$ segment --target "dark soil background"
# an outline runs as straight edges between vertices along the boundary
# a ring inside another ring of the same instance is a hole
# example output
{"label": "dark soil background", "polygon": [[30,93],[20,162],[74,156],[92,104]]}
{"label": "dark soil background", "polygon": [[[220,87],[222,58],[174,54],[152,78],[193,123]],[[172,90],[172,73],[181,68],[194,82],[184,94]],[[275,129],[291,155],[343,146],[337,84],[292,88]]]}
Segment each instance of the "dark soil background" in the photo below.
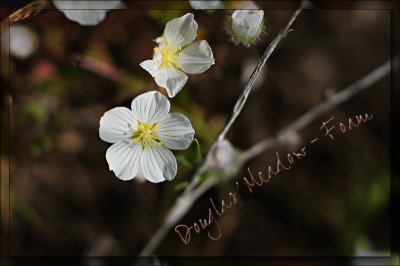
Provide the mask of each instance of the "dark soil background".
{"label": "dark soil background", "polygon": [[[2,176],[9,171],[10,193],[10,219],[2,215],[2,230],[10,230],[9,255],[19,257],[53,256],[78,257],[136,256],[155,232],[180,192],[175,189],[177,185],[190,179],[194,171],[179,163],[177,176],[173,181],[160,184],[120,181],[109,169],[104,154],[109,146],[98,135],[100,117],[111,108],[118,106],[130,107],[131,100],[141,93],[157,89],[165,93],[138,64],[152,57],[155,38],[161,35],[166,21],[193,11],[199,27],[197,40],[206,39],[212,48],[216,64],[203,74],[191,75],[182,91],[171,102],[172,110],[183,113],[191,120],[204,154],[228,118],[245,82],[264,50],[288,20],[298,3],[273,4],[261,1],[256,3],[265,11],[265,31],[253,49],[231,44],[224,28],[229,11],[206,12],[190,10],[187,2],[154,3],[154,10],[147,10],[133,1],[126,1],[127,10],[111,10],[104,21],[95,27],[84,27],[67,19],[61,12],[50,8],[19,24],[29,27],[38,37],[38,48],[29,58],[22,60],[2,54],[2,64],[9,60],[9,72],[2,71],[2,130],[4,138],[10,125],[10,150],[2,146]],[[192,235],[190,244],[185,247],[173,229],[155,252],[157,256],[251,256],[270,257],[315,256],[346,257],[350,264],[354,255],[364,251],[370,254],[389,254],[391,247],[391,147],[391,79],[389,75],[347,102],[333,109],[299,132],[300,141],[296,147],[276,146],[253,159],[232,179],[222,182],[199,199],[180,223],[189,225],[201,218],[208,217],[209,197],[219,202],[235,189],[235,181],[247,175],[247,166],[256,173],[275,163],[275,152],[293,152],[307,146],[307,156],[252,193],[240,188],[239,204],[217,219],[223,235],[219,241],[211,241],[205,232]],[[392,57],[392,17],[399,13],[389,2],[358,1],[342,7],[333,3],[315,4],[318,9],[304,11],[293,24],[293,31],[279,45],[269,60],[261,78],[228,136],[234,146],[243,151],[274,134],[304,113],[367,74]],[[365,112],[373,115],[373,120],[345,134],[336,132],[334,141],[324,137],[320,128],[323,122],[334,116],[336,125]],[[308,144],[316,137],[321,138],[315,145]],[[10,10],[2,9],[3,20]]]}

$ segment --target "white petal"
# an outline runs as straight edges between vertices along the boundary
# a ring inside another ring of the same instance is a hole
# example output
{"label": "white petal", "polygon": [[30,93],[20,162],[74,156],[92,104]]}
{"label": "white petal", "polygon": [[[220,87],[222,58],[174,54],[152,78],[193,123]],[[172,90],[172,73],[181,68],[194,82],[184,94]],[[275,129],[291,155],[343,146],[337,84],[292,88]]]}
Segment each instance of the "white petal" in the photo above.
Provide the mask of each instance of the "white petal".
{"label": "white petal", "polygon": [[207,9],[223,9],[224,7],[221,1],[213,1],[209,0],[205,1],[195,0],[189,0],[189,2],[193,9],[198,9],[202,10]]}
{"label": "white petal", "polygon": [[151,74],[151,75],[153,78],[155,74],[155,70],[153,64],[153,60],[146,60],[141,63],[140,64],[141,67]]}
{"label": "white petal", "polygon": [[237,10],[233,12],[231,19],[231,28],[233,35],[233,37],[244,43],[244,44],[249,45],[255,41],[262,30],[263,20],[264,13],[263,10]]}
{"label": "white petal", "polygon": [[177,170],[177,163],[175,158],[172,152],[168,149],[162,145],[160,146],[154,146],[154,148],[150,148],[147,150],[143,150],[141,158],[141,170],[148,181],[155,183],[161,182],[167,180],[172,180],[176,176]]}
{"label": "white petal", "polygon": [[189,13],[179,18],[176,18],[168,22],[166,25],[164,33],[164,37],[168,44],[177,47],[183,47],[192,42],[196,37],[196,33],[198,26],[194,18],[193,14]]}
{"label": "white petal", "polygon": [[106,158],[109,165],[109,169],[113,171],[118,178],[122,180],[129,180],[135,177],[139,171],[140,165],[140,155],[142,151],[142,147],[127,140],[123,140],[116,143],[109,147],[106,153]]}
{"label": "white petal", "polygon": [[181,90],[186,82],[188,77],[181,71],[172,66],[170,67],[163,67],[157,71],[156,75],[155,76],[155,80],[158,86],[163,87],[167,90],[168,96],[172,98],[173,97]]}
{"label": "white petal", "polygon": [[167,118],[159,123],[159,129],[157,133],[159,140],[163,142],[164,146],[170,149],[177,150],[182,150],[187,149],[193,140],[194,134],[195,132],[188,118],[182,114],[176,113],[170,113]]}
{"label": "white petal", "polygon": [[82,25],[89,26],[97,25],[99,23],[104,19],[107,11],[116,8],[121,1],[74,1],[54,0],[53,2],[56,7],[65,14],[66,17],[71,20],[77,22]]}
{"label": "white petal", "polygon": [[203,72],[207,70],[210,66],[214,64],[215,62],[211,48],[205,39],[201,41],[198,41],[191,44],[182,50],[182,51],[177,59],[177,63],[180,68],[185,72],[191,74],[198,74]]}
{"label": "white petal", "polygon": [[138,96],[133,100],[131,105],[132,111],[136,118],[142,123],[156,123],[164,119],[168,114],[170,108],[170,104],[167,98],[158,91],[152,91],[150,92],[144,93]]}
{"label": "white petal", "polygon": [[105,141],[110,143],[114,143],[120,140],[125,139],[130,137],[133,132],[137,127],[137,122],[131,110],[127,108],[123,107],[116,107],[104,113],[100,120],[100,124],[99,133],[101,139]]}
{"label": "white petal", "polygon": [[102,21],[104,20],[107,11],[101,10],[62,10],[66,17],[71,20],[76,22],[84,26],[93,26],[98,24]]}

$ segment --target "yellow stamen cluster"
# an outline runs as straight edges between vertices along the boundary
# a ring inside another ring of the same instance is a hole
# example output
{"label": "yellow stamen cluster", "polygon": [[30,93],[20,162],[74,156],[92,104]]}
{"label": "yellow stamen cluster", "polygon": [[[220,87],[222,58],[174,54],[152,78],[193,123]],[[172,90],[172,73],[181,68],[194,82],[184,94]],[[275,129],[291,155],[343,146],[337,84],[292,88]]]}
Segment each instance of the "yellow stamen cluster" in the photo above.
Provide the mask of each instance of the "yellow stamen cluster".
{"label": "yellow stamen cluster", "polygon": [[156,132],[157,132],[159,128],[157,124],[153,123],[154,124],[146,124],[139,122],[138,123],[139,127],[138,128],[133,134],[131,137],[133,143],[138,143],[142,146],[143,150],[144,148],[148,150],[150,148],[148,147],[153,148],[155,143],[155,145],[162,145],[163,143],[162,142],[158,140],[158,136]]}
{"label": "yellow stamen cluster", "polygon": [[176,64],[177,56],[178,58],[181,48],[182,47],[177,48],[177,47],[172,46],[174,42],[168,43],[165,42],[161,43],[159,47],[154,48],[154,52],[155,54],[159,53],[161,54],[160,63],[160,67],[171,66],[175,66]]}

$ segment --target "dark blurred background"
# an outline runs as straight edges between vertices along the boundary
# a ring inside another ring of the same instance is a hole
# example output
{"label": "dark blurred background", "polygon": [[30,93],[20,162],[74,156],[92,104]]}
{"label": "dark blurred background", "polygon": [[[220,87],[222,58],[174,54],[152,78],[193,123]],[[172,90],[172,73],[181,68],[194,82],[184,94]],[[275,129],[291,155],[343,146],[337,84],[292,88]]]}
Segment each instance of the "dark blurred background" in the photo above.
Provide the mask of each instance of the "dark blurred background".
{"label": "dark blurred background", "polygon": [[[191,121],[204,154],[231,114],[234,104],[263,51],[287,22],[298,3],[286,3],[287,9],[262,1],[256,3],[264,9],[265,31],[253,49],[231,44],[224,28],[229,11],[208,12],[191,10],[187,2],[174,1],[154,4],[154,9],[143,9],[133,1],[125,1],[127,9],[109,11],[104,21],[93,27],[85,27],[69,20],[51,5],[30,19],[13,25],[20,28],[32,43],[32,52],[23,57],[2,49],[2,64],[9,64],[2,74],[2,96],[2,129],[4,138],[10,126],[10,151],[2,147],[2,173],[10,173],[10,256],[136,256],[163,221],[167,212],[182,191],[176,186],[189,179],[195,170],[178,163],[178,174],[173,181],[160,184],[120,181],[109,169],[104,155],[109,145],[98,137],[100,116],[117,105],[129,107],[132,99],[143,92],[159,89],[149,74],[140,67],[139,63],[152,57],[154,39],[162,34],[166,21],[192,11],[199,26],[197,40],[206,39],[212,48],[216,63],[206,73],[190,76],[184,88],[171,102],[172,110],[185,114]],[[208,215],[209,197],[219,201],[236,188],[233,182],[246,175],[246,168],[250,167],[254,172],[267,171],[267,166],[275,163],[275,152],[297,151],[305,145],[309,146],[307,157],[251,194],[240,189],[240,204],[217,220],[223,234],[219,241],[211,241],[205,232],[193,234],[190,244],[185,247],[173,229],[155,252],[157,256],[347,256],[349,264],[355,263],[351,256],[360,255],[382,256],[390,255],[391,245],[391,147],[390,137],[391,77],[387,76],[345,103],[338,106],[299,132],[300,141],[297,147],[276,146],[253,159],[234,178],[220,183],[200,199],[180,222],[188,225]],[[358,1],[341,8],[325,2],[323,9],[305,10],[295,22],[292,31],[279,45],[271,57],[241,114],[228,136],[234,146],[243,151],[274,134],[304,113],[354,82],[391,58],[391,16],[397,16],[398,9],[391,12],[393,5],[387,2]],[[336,123],[345,122],[352,116],[373,112],[373,120],[343,135],[337,133],[334,140],[324,137],[319,129],[323,122],[334,116]],[[18,7],[9,3],[2,11],[2,20]],[[321,140],[312,146],[307,144],[317,136]],[[2,226],[8,224],[8,217],[2,216]]]}

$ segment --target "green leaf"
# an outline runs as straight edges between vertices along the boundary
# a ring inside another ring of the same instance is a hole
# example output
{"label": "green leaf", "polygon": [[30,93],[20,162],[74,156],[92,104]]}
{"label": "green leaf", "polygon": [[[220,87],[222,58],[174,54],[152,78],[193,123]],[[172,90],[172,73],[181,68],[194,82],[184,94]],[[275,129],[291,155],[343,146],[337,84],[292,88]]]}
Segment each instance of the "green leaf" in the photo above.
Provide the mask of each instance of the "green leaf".
{"label": "green leaf", "polygon": [[43,106],[38,102],[32,102],[25,104],[23,107],[23,114],[30,119],[40,122],[44,122],[46,119],[46,112]]}
{"label": "green leaf", "polygon": [[12,206],[15,211],[19,215],[26,221],[31,225],[35,227],[39,227],[42,223],[41,217],[40,216],[32,205],[21,196],[14,191],[12,191]]}
{"label": "green leaf", "polygon": [[201,162],[202,158],[201,149],[199,143],[197,139],[194,139],[190,146],[189,145],[189,150],[190,156],[192,160],[195,164],[199,164]]}
{"label": "green leaf", "polygon": [[186,157],[188,156],[182,155],[177,155],[175,156],[177,161],[181,163],[187,167],[191,169],[193,168],[193,164],[191,162],[189,158]]}
{"label": "green leaf", "polygon": [[185,182],[180,183],[174,187],[175,191],[179,191],[186,188],[189,184],[189,182],[187,181],[183,181]]}
{"label": "green leaf", "polygon": [[210,171],[205,171],[200,177],[197,182],[198,185],[200,185],[207,181],[212,175],[212,172]]}
{"label": "green leaf", "polygon": [[202,157],[200,145],[196,138],[194,139],[188,149],[185,153],[186,154],[180,154],[175,156],[177,161],[183,164],[187,167],[191,169],[198,165],[202,160]]}

